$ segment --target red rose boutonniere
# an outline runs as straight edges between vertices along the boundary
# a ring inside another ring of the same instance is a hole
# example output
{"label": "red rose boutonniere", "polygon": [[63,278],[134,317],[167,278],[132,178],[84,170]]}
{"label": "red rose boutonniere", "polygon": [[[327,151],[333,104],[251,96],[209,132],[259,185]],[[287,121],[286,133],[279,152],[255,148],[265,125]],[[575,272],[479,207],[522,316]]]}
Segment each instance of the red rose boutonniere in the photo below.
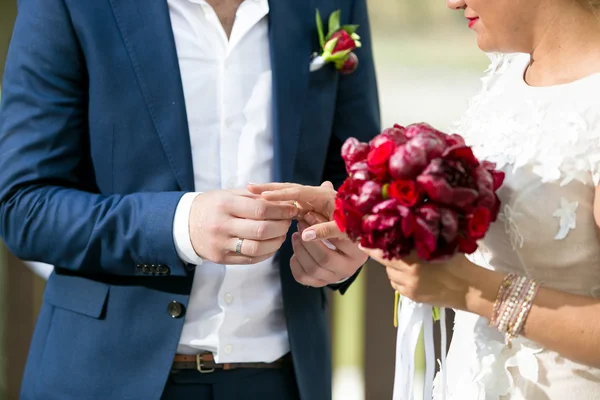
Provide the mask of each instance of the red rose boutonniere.
{"label": "red rose boutonniere", "polygon": [[316,54],[310,64],[310,71],[312,72],[321,68],[328,63],[333,63],[336,69],[343,74],[349,74],[355,71],[358,66],[358,59],[353,51],[357,48],[361,47],[360,38],[356,31],[359,25],[340,25],[340,17],[341,11],[337,10],[330,15],[328,22],[328,34],[324,35],[323,24],[319,11],[317,9],[316,16],[316,21],[319,37],[321,50],[321,54]]}

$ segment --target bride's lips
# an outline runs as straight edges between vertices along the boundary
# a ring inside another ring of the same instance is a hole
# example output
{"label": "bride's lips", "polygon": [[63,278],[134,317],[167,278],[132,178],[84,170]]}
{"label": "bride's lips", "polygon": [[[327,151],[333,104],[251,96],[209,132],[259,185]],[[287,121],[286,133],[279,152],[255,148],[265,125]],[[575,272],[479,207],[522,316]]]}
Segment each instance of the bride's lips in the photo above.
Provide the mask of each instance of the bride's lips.
{"label": "bride's lips", "polygon": [[479,19],[479,17],[470,17],[472,18],[467,18],[469,22],[468,24],[469,28],[472,28],[476,23]]}

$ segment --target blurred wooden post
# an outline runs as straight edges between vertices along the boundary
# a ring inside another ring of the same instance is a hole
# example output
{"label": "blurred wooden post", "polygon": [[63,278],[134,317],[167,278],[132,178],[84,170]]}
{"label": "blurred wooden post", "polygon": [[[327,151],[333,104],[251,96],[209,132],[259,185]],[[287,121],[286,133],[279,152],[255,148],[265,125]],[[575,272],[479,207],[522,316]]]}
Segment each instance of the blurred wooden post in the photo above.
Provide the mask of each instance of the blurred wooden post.
{"label": "blurred wooden post", "polygon": [[[36,319],[44,284],[43,280],[38,278],[19,260],[10,254],[0,241],[0,386],[0,398],[8,400],[18,400],[22,377],[31,337]],[[0,79],[3,75],[7,52],[17,11],[17,0],[0,0]]]}
{"label": "blurred wooden post", "polygon": [[[366,328],[365,381],[365,399],[391,399],[393,394],[394,369],[396,349],[396,330],[393,325],[394,293],[390,285],[384,268],[374,263],[367,268],[366,291]],[[434,338],[436,359],[440,359],[440,326],[437,322],[434,326]],[[453,321],[454,314],[451,310],[447,310],[447,329],[448,337],[447,341],[449,346],[452,335]],[[422,366],[422,360],[417,360],[417,367]]]}
{"label": "blurred wooden post", "polygon": [[333,337],[332,341],[334,374],[333,389],[335,399],[364,399],[364,365],[365,343],[365,311],[366,295],[365,291],[366,279],[366,270],[362,272],[343,297],[337,293],[331,295],[332,313],[332,327]]}
{"label": "blurred wooden post", "polygon": [[7,50],[11,35],[16,15],[17,5],[17,0],[0,0],[0,79],[3,76]]}

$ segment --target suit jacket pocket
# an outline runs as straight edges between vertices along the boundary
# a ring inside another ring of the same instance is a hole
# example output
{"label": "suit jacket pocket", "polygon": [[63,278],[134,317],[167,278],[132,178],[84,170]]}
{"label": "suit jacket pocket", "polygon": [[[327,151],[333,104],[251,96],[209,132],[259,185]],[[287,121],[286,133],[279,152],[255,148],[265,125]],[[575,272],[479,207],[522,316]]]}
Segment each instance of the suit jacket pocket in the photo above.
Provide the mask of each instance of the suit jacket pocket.
{"label": "suit jacket pocket", "polygon": [[101,318],[107,299],[110,285],[82,277],[53,273],[49,279],[45,293],[45,301],[56,307],[94,318]]}

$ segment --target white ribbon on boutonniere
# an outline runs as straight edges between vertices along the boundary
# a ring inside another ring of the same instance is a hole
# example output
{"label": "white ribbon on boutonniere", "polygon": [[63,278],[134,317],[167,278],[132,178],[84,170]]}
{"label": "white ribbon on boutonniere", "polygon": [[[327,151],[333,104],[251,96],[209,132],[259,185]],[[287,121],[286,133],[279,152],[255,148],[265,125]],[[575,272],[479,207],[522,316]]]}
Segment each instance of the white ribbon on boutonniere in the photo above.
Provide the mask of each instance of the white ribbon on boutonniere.
{"label": "white ribbon on boutonniere", "polygon": [[328,20],[328,32],[325,36],[323,29],[323,23],[318,9],[316,12],[316,21],[320,44],[321,54],[315,53],[310,63],[310,73],[320,69],[328,63],[333,63],[338,71],[343,74],[349,74],[355,71],[358,66],[358,58],[353,51],[357,48],[361,47],[360,37],[356,32],[358,25],[340,25],[340,19],[341,11],[337,10],[331,14]]}

